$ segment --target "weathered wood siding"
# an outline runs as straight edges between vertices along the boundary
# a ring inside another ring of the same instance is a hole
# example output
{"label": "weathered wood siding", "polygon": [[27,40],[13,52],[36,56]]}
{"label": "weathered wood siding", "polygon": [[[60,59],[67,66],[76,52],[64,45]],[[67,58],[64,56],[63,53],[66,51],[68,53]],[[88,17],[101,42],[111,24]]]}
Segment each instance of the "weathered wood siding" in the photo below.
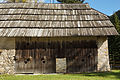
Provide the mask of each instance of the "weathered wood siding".
{"label": "weathered wood siding", "polygon": [[46,41],[42,40],[40,41],[30,38],[23,38],[25,39],[16,40],[16,58],[15,56],[16,64],[16,72],[19,73],[55,73],[56,71],[56,58],[66,58],[67,67],[66,70],[68,73],[75,72],[83,72],[96,71],[97,69],[96,57],[97,55],[97,48],[96,41],[94,40],[88,40],[90,41],[84,40],[75,40],[67,41],[63,40],[59,41],[57,40],[52,41],[50,40]]}
{"label": "weathered wood siding", "polygon": [[92,40],[89,41],[85,40],[87,41],[83,40],[85,41],[80,41],[74,42],[72,43],[76,43],[72,45],[74,46],[70,46],[66,48],[66,52],[67,56],[66,55],[67,59],[67,71],[68,73],[72,73],[73,71],[73,73],[86,72],[90,72],[97,71],[97,52],[98,54],[97,50],[97,46],[96,41]]}
{"label": "weathered wood siding", "polygon": [[56,64],[55,60],[56,62],[55,56],[52,52],[53,50],[47,47],[49,45],[46,43],[37,41],[33,41],[28,38],[25,39],[19,40],[16,41],[16,58],[15,56],[16,60],[15,58],[16,62],[16,73],[55,73],[56,69],[56,65],[54,64]]}

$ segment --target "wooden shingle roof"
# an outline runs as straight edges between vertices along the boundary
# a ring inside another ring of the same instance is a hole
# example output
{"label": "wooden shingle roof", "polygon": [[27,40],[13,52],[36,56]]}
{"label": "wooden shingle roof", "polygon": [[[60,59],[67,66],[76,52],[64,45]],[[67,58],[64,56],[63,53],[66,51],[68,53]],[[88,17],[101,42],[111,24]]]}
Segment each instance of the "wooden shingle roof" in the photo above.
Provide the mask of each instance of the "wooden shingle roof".
{"label": "wooden shingle roof", "polygon": [[118,35],[118,34],[115,28],[107,16],[99,12],[94,9],[90,8],[91,7],[87,4],[51,4],[33,3],[1,3],[0,6],[0,36],[3,37],[44,37],[66,36],[105,36],[114,35]]}

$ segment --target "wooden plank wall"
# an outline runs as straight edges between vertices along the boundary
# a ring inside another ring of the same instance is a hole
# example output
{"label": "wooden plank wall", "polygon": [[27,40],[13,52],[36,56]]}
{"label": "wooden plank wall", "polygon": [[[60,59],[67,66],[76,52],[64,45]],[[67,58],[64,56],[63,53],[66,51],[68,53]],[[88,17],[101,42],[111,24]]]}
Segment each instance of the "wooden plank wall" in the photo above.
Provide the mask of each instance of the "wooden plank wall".
{"label": "wooden plank wall", "polygon": [[67,67],[66,71],[68,72],[66,73],[74,73],[85,72],[89,72],[96,71],[97,69],[97,45],[95,40],[72,40],[68,41],[64,40],[59,41],[57,40],[44,40],[43,38],[43,41],[36,40],[29,38],[24,38],[26,39],[16,40],[16,72],[21,73],[55,73],[56,71],[56,58],[66,58]]}
{"label": "wooden plank wall", "polygon": [[92,72],[97,70],[97,46],[96,41],[92,40],[86,41],[87,40],[82,41],[78,40],[80,41],[73,41],[69,42],[69,41],[64,43],[64,48],[67,61],[67,73],[73,73],[88,72]]}
{"label": "wooden plank wall", "polygon": [[28,39],[24,40],[20,40],[16,41],[16,66],[15,64],[16,69],[16,73],[55,73],[56,69],[56,64],[55,66],[56,62],[55,55],[53,55],[53,49],[51,49],[47,48],[47,43],[43,42],[35,41],[29,40],[31,39]]}

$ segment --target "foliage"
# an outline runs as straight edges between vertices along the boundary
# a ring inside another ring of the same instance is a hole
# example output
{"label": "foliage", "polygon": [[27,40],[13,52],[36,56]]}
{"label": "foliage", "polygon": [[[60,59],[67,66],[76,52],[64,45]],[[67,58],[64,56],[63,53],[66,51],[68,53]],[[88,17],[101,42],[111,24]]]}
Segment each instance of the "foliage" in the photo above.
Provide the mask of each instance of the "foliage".
{"label": "foliage", "polygon": [[[120,19],[119,19],[120,15],[118,16],[117,13],[115,13],[110,17],[111,22],[114,24],[115,27],[116,27],[117,31],[120,33]],[[120,13],[119,14],[120,14]]]}
{"label": "foliage", "polygon": [[119,9],[116,13],[117,17],[118,15],[119,21],[120,19],[120,11]]}
{"label": "foliage", "polygon": [[56,0],[63,3],[82,3],[86,0]]}
{"label": "foliage", "polygon": [[120,70],[114,70],[110,72],[95,73],[91,73],[77,74],[53,74],[51,75],[52,74],[48,75],[49,74],[43,75],[0,75],[0,80],[120,80]]}
{"label": "foliage", "polygon": [[18,2],[23,2],[24,3],[28,0],[7,0],[5,1],[9,3],[10,2],[15,2],[13,3]]}
{"label": "foliage", "polygon": [[[120,36],[112,36],[110,37],[109,38],[109,46],[110,58],[111,62],[110,60],[111,64],[113,64],[115,65],[116,64],[120,66]],[[120,15],[120,11],[119,11],[115,13],[111,16],[110,17],[111,22],[113,23],[117,30],[120,35],[120,18],[119,20]]]}
{"label": "foliage", "polygon": [[[24,3],[28,1],[26,0],[7,0],[5,1],[9,3],[10,2],[15,2],[13,3],[18,2]],[[36,2],[37,3],[38,2],[39,4],[39,0],[27,0],[31,2]]]}

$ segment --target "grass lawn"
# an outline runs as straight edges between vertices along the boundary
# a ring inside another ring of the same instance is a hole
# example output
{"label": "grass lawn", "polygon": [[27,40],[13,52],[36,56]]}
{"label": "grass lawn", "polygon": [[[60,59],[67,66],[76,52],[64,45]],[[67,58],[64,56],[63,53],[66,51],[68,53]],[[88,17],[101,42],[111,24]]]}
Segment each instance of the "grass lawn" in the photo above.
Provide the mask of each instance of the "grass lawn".
{"label": "grass lawn", "polygon": [[57,74],[53,75],[55,74],[51,75],[0,75],[0,80],[120,80],[120,70],[113,70],[110,72],[96,73],[92,73],[78,74]]}

